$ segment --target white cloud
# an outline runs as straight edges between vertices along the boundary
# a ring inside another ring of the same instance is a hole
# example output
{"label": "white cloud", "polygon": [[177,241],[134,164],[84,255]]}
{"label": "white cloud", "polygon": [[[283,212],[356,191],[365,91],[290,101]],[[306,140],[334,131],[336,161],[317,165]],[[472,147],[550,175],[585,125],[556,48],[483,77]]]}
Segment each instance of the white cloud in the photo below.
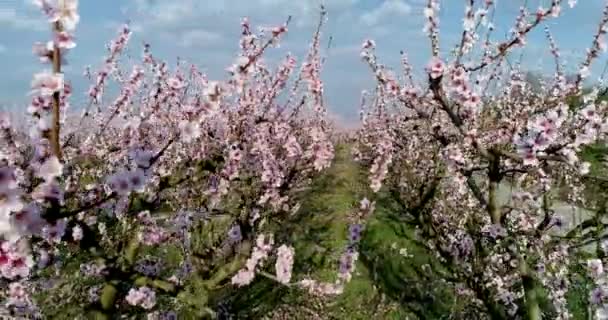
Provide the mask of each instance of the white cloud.
{"label": "white cloud", "polygon": [[221,38],[221,34],[201,29],[194,29],[186,32],[180,36],[179,43],[180,46],[189,48],[198,47],[204,47],[208,45],[217,43]]}
{"label": "white cloud", "polygon": [[[175,27],[190,22],[194,19],[221,14],[226,8],[224,1],[201,1],[191,0],[169,1],[135,0],[135,4],[133,8],[125,10],[126,14],[133,13],[144,19],[140,22],[147,27]],[[231,10],[239,7],[235,5],[235,8],[230,8]]]}
{"label": "white cloud", "polygon": [[238,20],[233,18],[248,16],[252,18],[252,22],[263,20],[265,24],[269,22],[280,23],[291,14],[293,18],[293,25],[301,27],[316,24],[320,6],[324,4],[331,16],[337,16],[353,8],[360,0],[218,0],[214,1],[184,0],[167,1],[163,0],[135,0],[133,5],[128,12],[137,14],[148,27],[176,28],[195,23],[204,23],[221,22],[226,23],[229,18],[233,24],[238,24]]}
{"label": "white cloud", "polygon": [[[124,22],[112,21],[106,21],[102,23],[102,27],[106,29],[110,30],[114,33],[113,34],[118,32],[118,31],[122,29],[123,25],[125,24]],[[129,27],[131,32],[136,33],[140,33],[144,31],[143,29],[143,25],[142,25],[138,23],[129,23],[128,25]]]}
{"label": "white cloud", "polygon": [[[160,43],[188,49],[207,47],[218,51],[231,52],[237,48],[236,44],[240,35],[240,19],[249,16],[254,33],[260,27],[274,26],[282,24],[291,14],[292,18],[287,36],[282,40],[282,47],[292,41],[297,44],[292,48],[296,51],[298,46],[306,50],[313,26],[317,24],[321,6],[323,2],[328,12],[329,24],[337,25],[338,21],[346,15],[358,17],[356,4],[362,0],[218,0],[212,1],[190,0],[134,0],[121,12],[130,18],[132,27],[141,30],[141,37],[149,41],[155,38],[160,39]],[[330,25],[324,27],[324,32],[331,34]],[[351,37],[349,32],[345,37]]]}
{"label": "white cloud", "polygon": [[364,13],[361,17],[362,22],[369,26],[374,26],[389,18],[397,16],[401,17],[409,15],[412,11],[412,7],[407,3],[406,3],[401,0],[385,0],[380,6],[368,12]]}
{"label": "white cloud", "polygon": [[180,23],[192,17],[197,14],[196,4],[192,1],[183,1],[177,2],[171,1],[167,1],[153,6],[149,6],[149,11],[144,12],[149,15],[150,22],[163,25]]}
{"label": "white cloud", "polygon": [[331,56],[336,55],[350,55],[355,56],[359,54],[361,52],[362,48],[362,44],[351,44],[333,48],[330,49],[329,53]]}
{"label": "white cloud", "polygon": [[44,17],[37,18],[33,18],[29,16],[18,13],[15,9],[11,8],[0,8],[0,27],[5,27],[17,29],[27,30],[31,30],[40,31],[49,28],[48,22],[46,21]]}

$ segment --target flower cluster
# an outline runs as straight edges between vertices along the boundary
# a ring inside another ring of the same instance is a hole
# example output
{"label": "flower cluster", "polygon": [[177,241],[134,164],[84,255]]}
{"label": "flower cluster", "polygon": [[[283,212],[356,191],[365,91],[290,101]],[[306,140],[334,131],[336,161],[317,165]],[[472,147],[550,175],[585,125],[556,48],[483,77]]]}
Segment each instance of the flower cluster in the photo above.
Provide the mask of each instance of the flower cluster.
{"label": "flower cluster", "polygon": [[131,287],[125,299],[127,303],[133,306],[140,306],[140,307],[148,310],[153,308],[156,303],[156,295],[154,291],[148,287],[144,286],[136,289]]}
{"label": "flower cluster", "polygon": [[245,267],[237,272],[232,278],[232,283],[241,286],[243,286],[251,283],[255,277],[256,269],[259,265],[261,266],[268,257],[274,243],[272,235],[267,236],[262,234],[256,240],[256,246],[254,247],[250,257],[245,263]]}
{"label": "flower cluster", "polygon": [[276,276],[279,282],[285,284],[289,283],[292,275],[292,271],[294,260],[294,250],[291,246],[281,245],[277,250],[277,260],[275,264]]}

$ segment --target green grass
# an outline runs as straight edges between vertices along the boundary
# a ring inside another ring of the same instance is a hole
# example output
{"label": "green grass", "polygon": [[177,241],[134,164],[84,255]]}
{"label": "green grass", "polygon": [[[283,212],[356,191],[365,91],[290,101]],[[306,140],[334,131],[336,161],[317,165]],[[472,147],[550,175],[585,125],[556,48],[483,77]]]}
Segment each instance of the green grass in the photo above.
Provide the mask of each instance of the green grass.
{"label": "green grass", "polygon": [[[347,244],[347,218],[356,208],[362,196],[364,176],[357,165],[352,162],[348,149],[343,146],[338,148],[335,164],[319,178],[314,181],[310,189],[302,198],[302,204],[297,217],[292,223],[290,241],[294,246],[296,253],[296,269],[293,274],[307,274],[313,279],[332,282],[336,279],[339,257]],[[271,318],[271,312],[276,317],[289,311],[291,319],[307,319],[321,313],[324,319],[370,319],[382,311],[372,307],[382,305],[383,297],[374,286],[363,263],[359,262],[356,273],[343,294],[333,301],[313,297],[301,290],[290,290],[279,288],[270,281],[262,278],[258,280],[244,293],[234,298],[231,305],[239,305],[239,316],[250,318]]]}
{"label": "green grass", "polygon": [[[414,230],[401,224],[391,223],[387,217],[393,208],[386,200],[382,200],[368,226],[361,243],[361,252],[355,273],[342,294],[333,299],[313,297],[302,291],[277,287],[273,282],[260,277],[248,290],[231,299],[231,306],[238,306],[237,314],[242,318],[291,319],[401,319],[442,319],[454,312],[457,306],[451,287],[443,282],[437,275],[439,264],[424,248],[414,242]],[[347,244],[348,216],[355,212],[368,187],[367,174],[351,159],[349,147],[342,145],[337,148],[335,163],[328,171],[314,181],[309,191],[302,198],[302,206],[297,220],[294,225],[290,241],[296,248],[296,274],[309,274],[311,278],[330,282],[336,279],[339,257]],[[405,248],[411,257],[405,255],[401,248]]]}

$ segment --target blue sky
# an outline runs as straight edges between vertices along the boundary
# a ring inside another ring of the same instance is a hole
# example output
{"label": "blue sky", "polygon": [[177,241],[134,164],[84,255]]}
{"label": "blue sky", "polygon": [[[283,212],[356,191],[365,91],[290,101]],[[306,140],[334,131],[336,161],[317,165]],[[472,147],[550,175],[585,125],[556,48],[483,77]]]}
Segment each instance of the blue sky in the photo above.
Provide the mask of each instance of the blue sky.
{"label": "blue sky", "polygon": [[[273,50],[271,56],[278,57],[289,51],[303,59],[317,19],[320,0],[80,0],[81,21],[76,32],[78,46],[69,54],[66,74],[76,86],[75,102],[82,101],[87,84],[82,76],[85,65],[100,66],[108,41],[113,38],[122,22],[130,21],[134,31],[129,53],[136,57],[140,57],[142,41],[150,42],[155,55],[173,63],[178,56],[198,65],[213,78],[223,78],[226,67],[233,61],[238,48],[241,17],[248,16],[254,26],[279,25],[289,14],[293,16],[292,25],[280,48]],[[356,121],[361,90],[371,88],[373,78],[359,57],[359,48],[364,39],[371,38],[377,41],[379,58],[388,65],[399,69],[399,50],[405,50],[418,68],[418,75],[428,59],[430,48],[428,40],[422,31],[424,20],[422,11],[427,0],[323,0],[329,12],[329,20],[324,30],[325,40],[330,34],[333,38],[333,46],[327,53],[327,63],[323,73],[328,103],[332,112],[347,121]],[[43,16],[26,0],[0,0],[0,70],[4,71],[0,81],[0,104],[22,106],[26,103],[31,74],[43,68],[31,54],[31,46],[36,41],[46,41],[50,34]],[[573,9],[568,8],[564,1],[563,16],[548,23],[570,69],[575,70],[591,40],[601,15],[604,0],[579,0],[579,4]],[[441,43],[444,50],[453,46],[460,37],[465,0],[442,0],[441,16]],[[524,64],[533,69],[551,66],[552,62],[541,27],[528,38],[529,45],[524,56]],[[496,39],[503,39],[512,25],[522,0],[496,0],[498,8],[496,18]],[[606,59],[604,55],[595,63],[593,71],[601,70]],[[530,6],[535,7],[551,0],[529,0]]]}

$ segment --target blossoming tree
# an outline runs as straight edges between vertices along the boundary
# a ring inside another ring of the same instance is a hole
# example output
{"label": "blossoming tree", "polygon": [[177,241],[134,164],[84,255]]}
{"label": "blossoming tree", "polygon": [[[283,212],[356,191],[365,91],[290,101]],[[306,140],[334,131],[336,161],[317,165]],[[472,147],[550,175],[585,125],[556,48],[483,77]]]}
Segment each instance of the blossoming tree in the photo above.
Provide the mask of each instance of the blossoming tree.
{"label": "blossoming tree", "polygon": [[[100,70],[84,72],[93,83],[88,91],[89,104],[71,109],[72,86],[61,70],[67,52],[76,47],[73,33],[79,21],[78,0],[36,0],[52,27],[54,37],[48,42],[34,44],[34,54],[51,69],[34,75],[31,105],[27,108],[32,120],[29,132],[16,131],[6,117],[1,119],[0,186],[0,259],[1,293],[7,313],[19,316],[47,316],[60,313],[71,318],[91,313],[101,318],[147,313],[150,318],[171,318],[183,312],[199,317],[216,315],[215,305],[232,290],[248,285],[258,274],[276,280],[278,285],[295,285],[314,291],[322,288],[340,289],[340,284],[323,284],[310,279],[292,281],[294,254],[288,235],[281,234],[283,224],[298,211],[297,196],[314,176],[329,166],[333,158],[332,129],[326,119],[321,77],[320,30],[315,33],[309,53],[298,71],[295,57],[288,55],[274,69],[263,61],[264,52],[278,43],[289,22],[254,35],[246,18],[241,25],[240,52],[225,81],[212,81],[195,66],[180,60],[174,67],[154,56],[149,45],[145,45],[141,59],[120,60],[132,34],[126,25],[111,43]],[[110,85],[116,85],[120,92],[112,101],[105,92]]]}
{"label": "blossoming tree", "polygon": [[[590,274],[598,285],[591,297],[590,307],[599,319],[606,319],[605,250],[601,245],[605,223],[605,199],[586,199],[581,194],[587,186],[605,182],[606,178],[590,175],[590,164],[579,157],[585,147],[605,138],[608,132],[607,103],[602,100],[602,82],[591,90],[583,90],[584,81],[589,77],[592,64],[606,48],[605,36],[608,22],[608,6],[604,12],[574,80],[568,82],[557,44],[546,27],[547,42],[555,62],[554,76],[535,91],[524,81],[525,71],[520,63],[509,61],[509,53],[518,48],[525,48],[527,35],[546,21],[559,18],[564,1],[554,0],[532,12],[523,5],[507,40],[493,40],[495,1],[466,1],[463,29],[459,43],[449,56],[442,57],[439,48],[439,0],[429,0],[424,11],[427,22],[425,28],[431,43],[431,58],[425,70],[427,78],[416,84],[406,53],[402,58],[402,77],[377,61],[374,42],[370,40],[363,43],[362,58],[369,65],[377,80],[374,94],[363,94],[362,128],[357,134],[358,141],[354,153],[358,160],[369,168],[370,187],[374,193],[383,189],[401,205],[400,219],[417,227],[419,240],[440,258],[450,271],[450,278],[460,295],[483,318],[571,319],[572,315],[567,299],[574,267],[588,264],[581,256],[583,247],[597,243],[596,260],[589,260]],[[577,225],[567,226],[551,204],[558,200],[593,209],[595,215]],[[507,186],[515,191],[506,201],[501,197],[500,190]],[[577,1],[567,1],[571,8]]]}

